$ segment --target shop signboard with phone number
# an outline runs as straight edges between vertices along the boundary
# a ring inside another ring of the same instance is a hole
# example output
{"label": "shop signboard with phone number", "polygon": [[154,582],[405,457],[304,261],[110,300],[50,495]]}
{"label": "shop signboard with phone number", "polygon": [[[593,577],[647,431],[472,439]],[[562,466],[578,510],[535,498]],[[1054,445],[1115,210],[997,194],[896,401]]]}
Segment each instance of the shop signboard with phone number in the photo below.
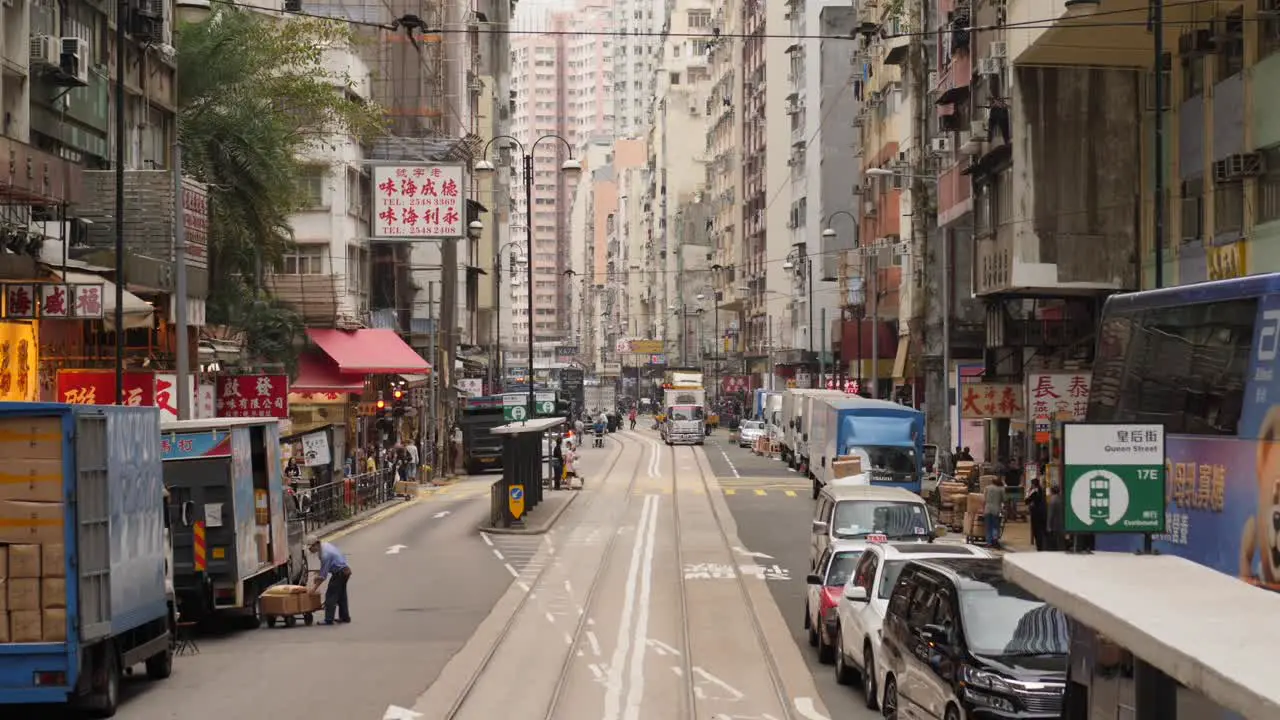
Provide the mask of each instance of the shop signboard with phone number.
{"label": "shop signboard with phone number", "polygon": [[1119,533],[1156,534],[1165,532],[1165,447],[1164,426],[1157,424],[1101,424],[1069,423],[1064,426],[1063,498],[1066,533]]}

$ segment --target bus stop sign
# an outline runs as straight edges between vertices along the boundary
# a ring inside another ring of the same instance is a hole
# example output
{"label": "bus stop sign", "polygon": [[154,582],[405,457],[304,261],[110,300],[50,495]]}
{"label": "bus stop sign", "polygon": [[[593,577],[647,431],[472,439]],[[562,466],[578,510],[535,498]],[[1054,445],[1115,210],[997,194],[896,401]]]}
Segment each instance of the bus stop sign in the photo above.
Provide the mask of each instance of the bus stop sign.
{"label": "bus stop sign", "polygon": [[1163,424],[1099,424],[1069,423],[1064,425],[1063,497],[1065,508],[1065,530],[1069,533],[1116,533],[1157,534],[1165,532],[1165,441]]}
{"label": "bus stop sign", "polygon": [[509,508],[512,518],[517,520],[521,518],[523,514],[525,506],[524,495],[524,487],[520,485],[514,485],[509,488]]}

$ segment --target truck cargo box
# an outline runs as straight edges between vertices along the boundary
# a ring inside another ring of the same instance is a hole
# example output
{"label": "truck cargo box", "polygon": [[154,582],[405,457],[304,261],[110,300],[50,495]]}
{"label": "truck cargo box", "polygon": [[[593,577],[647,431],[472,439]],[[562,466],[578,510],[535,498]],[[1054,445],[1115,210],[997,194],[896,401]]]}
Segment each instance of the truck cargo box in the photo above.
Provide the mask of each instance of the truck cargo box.
{"label": "truck cargo box", "polygon": [[[27,403],[0,403],[0,556],[0,585],[7,585],[5,627],[0,633],[0,703],[65,701],[85,667],[82,662],[91,645],[124,635],[148,640],[166,633],[168,613],[163,488],[160,461],[159,411],[155,408]],[[120,646],[116,651],[124,658],[134,646]],[[34,677],[46,677],[37,687]]]}

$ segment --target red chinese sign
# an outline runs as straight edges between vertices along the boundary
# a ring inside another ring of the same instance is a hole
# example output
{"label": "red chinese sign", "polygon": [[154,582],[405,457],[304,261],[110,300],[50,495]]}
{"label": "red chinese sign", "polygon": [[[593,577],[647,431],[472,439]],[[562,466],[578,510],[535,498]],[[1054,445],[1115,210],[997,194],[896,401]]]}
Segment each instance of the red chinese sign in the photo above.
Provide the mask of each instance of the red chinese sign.
{"label": "red chinese sign", "polygon": [[727,394],[732,393],[747,393],[751,388],[750,377],[746,375],[727,375],[722,378],[722,391]]}
{"label": "red chinese sign", "polygon": [[71,316],[70,286],[59,284],[46,284],[40,286],[40,313],[42,318],[67,318]]}
{"label": "red chinese sign", "polygon": [[1021,419],[1026,417],[1022,389],[1018,384],[1012,383],[983,382],[962,384],[960,413],[962,419]]}
{"label": "red chinese sign", "polygon": [[1049,373],[1028,375],[1027,402],[1032,417],[1066,421],[1082,421],[1086,419],[1090,389],[1091,375],[1087,372],[1075,373]]}
{"label": "red chinese sign", "polygon": [[405,239],[424,238],[453,238],[465,236],[465,184],[463,168],[457,165],[436,165],[432,166],[379,166],[374,168],[374,225],[373,236],[379,238]]}
{"label": "red chinese sign", "polygon": [[102,319],[105,314],[105,303],[104,284],[18,283],[2,285],[4,306],[4,317],[11,320],[50,319]]}
{"label": "red chinese sign", "polygon": [[13,319],[31,319],[36,317],[37,293],[36,286],[29,284],[5,285],[5,303],[6,317]]}
{"label": "red chinese sign", "polygon": [[[114,370],[102,369],[88,369],[84,370],[59,370],[57,374],[57,401],[70,404],[111,405],[116,404],[115,375]],[[142,371],[129,371],[124,374],[124,405],[133,406],[154,406],[156,398],[156,381],[154,372]]]}
{"label": "red chinese sign", "polygon": [[216,384],[215,397],[217,417],[260,417],[289,418],[289,384],[287,375],[244,375],[242,376],[218,376]]}

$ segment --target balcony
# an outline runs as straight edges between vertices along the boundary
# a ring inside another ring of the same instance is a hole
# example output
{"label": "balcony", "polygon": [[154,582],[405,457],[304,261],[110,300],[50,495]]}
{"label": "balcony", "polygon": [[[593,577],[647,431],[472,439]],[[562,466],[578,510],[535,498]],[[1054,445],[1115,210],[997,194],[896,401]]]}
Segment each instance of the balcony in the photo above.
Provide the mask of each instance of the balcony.
{"label": "balcony", "polygon": [[275,273],[265,275],[264,283],[267,290],[275,297],[298,313],[306,326],[319,328],[334,327],[339,315],[339,302],[338,293],[340,285],[339,275],[333,274],[309,274],[303,275]]}
{"label": "balcony", "polygon": [[[1007,293],[1034,296],[1052,296],[1093,295],[1125,289],[1125,281],[1132,270],[1107,262],[1114,254],[1115,240],[1104,235],[1094,235],[1041,232],[1039,236],[1028,233],[1015,234],[1011,228],[1003,227],[993,236],[980,237],[975,241],[973,273],[973,286],[975,295],[995,295]],[[1032,261],[1024,258],[1055,247],[1072,249],[1056,262]],[[1111,275],[1110,280],[1103,280],[1106,271]]]}
{"label": "balcony", "polygon": [[0,137],[0,162],[5,163],[6,171],[0,174],[0,204],[44,205],[79,204],[83,197],[84,177],[82,167],[9,137]]}
{"label": "balcony", "polygon": [[[1008,5],[1008,27],[1004,32],[1010,61],[1020,65],[1149,68],[1153,65],[1152,38],[1147,28],[1149,4],[1146,0],[1107,0],[1103,2],[1065,2],[1061,0],[1012,0]],[[1177,48],[1179,36],[1192,26],[1195,13],[1203,7],[1197,3],[1166,3],[1164,7],[1164,39],[1166,48]]]}

